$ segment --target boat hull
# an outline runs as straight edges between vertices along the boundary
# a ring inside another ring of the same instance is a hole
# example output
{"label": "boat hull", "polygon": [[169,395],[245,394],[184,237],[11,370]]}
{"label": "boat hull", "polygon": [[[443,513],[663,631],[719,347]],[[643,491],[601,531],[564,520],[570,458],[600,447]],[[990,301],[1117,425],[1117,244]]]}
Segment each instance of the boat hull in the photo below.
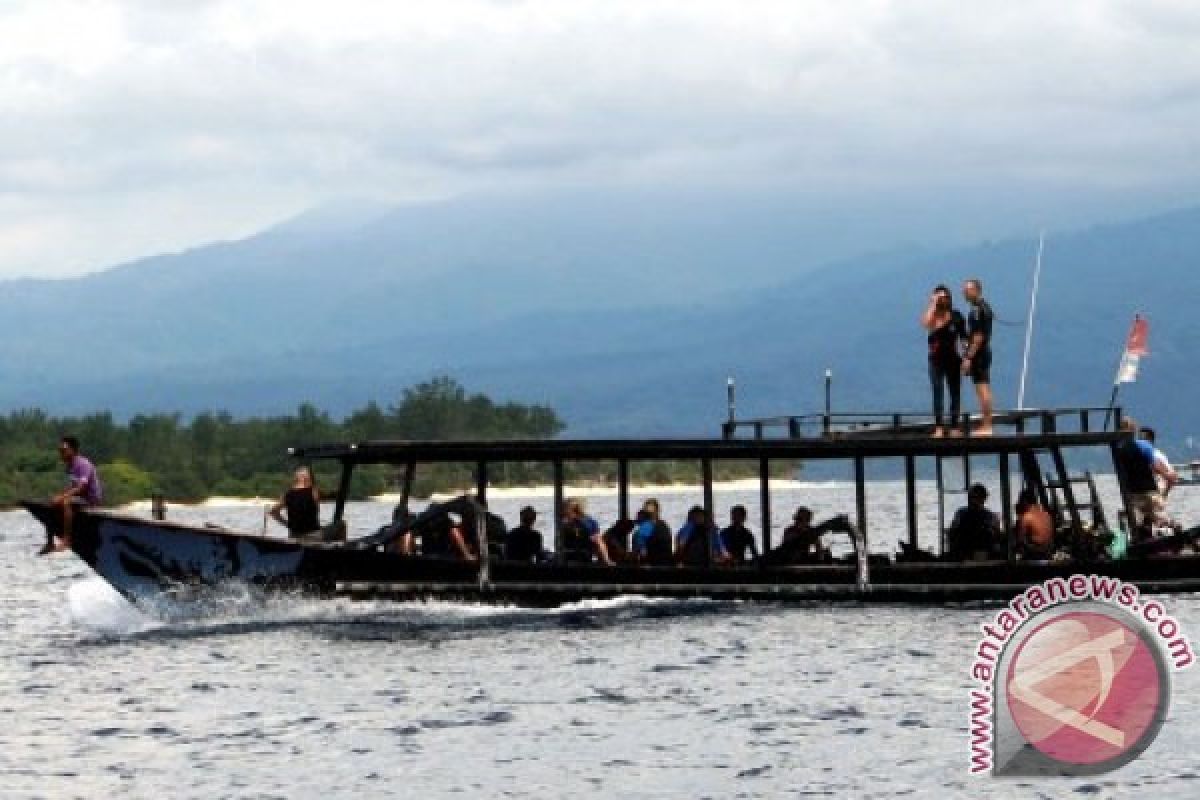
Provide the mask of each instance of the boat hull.
{"label": "boat hull", "polygon": [[[484,577],[476,565],[448,559],[406,557],[387,552],[264,537],[222,529],[194,527],[96,511],[80,511],[74,523],[72,550],[127,599],[144,606],[156,606],[165,594],[237,581],[273,590],[400,600],[440,598],[479,602],[542,606],[623,595],[775,601],[842,600],[865,602],[939,603],[1007,600],[1032,585],[1081,573],[1121,578],[1148,593],[1200,592],[1200,556],[1171,556],[1089,564],[1025,562],[948,563],[944,562],[872,563],[865,585],[853,563],[786,567],[724,567],[708,568],[492,563]],[[27,509],[53,530],[55,510],[44,504],[26,504]]]}

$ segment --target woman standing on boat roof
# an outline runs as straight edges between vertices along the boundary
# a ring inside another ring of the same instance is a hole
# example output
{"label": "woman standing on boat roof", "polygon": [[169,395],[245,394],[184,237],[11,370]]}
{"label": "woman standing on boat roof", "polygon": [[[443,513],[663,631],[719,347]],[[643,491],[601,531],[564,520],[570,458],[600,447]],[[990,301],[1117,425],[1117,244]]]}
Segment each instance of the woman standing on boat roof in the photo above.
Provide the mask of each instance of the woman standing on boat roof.
{"label": "woman standing on boat roof", "polygon": [[307,467],[300,467],[295,470],[292,485],[270,509],[268,513],[278,522],[288,528],[290,536],[299,536],[315,532],[320,529],[319,516],[319,506],[320,498],[318,490],[314,484],[311,472]]}
{"label": "woman standing on boat roof", "polygon": [[922,316],[922,324],[928,333],[928,369],[933,397],[933,409],[935,424],[933,435],[938,438],[945,434],[944,395],[947,389],[950,401],[949,428],[954,431],[960,417],[962,365],[959,348],[960,342],[966,340],[967,332],[965,320],[962,314],[953,308],[953,297],[947,286],[939,285],[932,292],[928,306]]}

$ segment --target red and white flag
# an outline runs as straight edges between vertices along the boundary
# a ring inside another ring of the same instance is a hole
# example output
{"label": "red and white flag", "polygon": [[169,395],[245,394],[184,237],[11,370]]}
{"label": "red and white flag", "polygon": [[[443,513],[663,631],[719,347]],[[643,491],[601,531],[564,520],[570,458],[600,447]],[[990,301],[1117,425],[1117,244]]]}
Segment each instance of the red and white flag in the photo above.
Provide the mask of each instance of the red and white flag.
{"label": "red and white flag", "polygon": [[1148,321],[1139,315],[1135,315],[1116,377],[1115,384],[1130,383],[1136,381],[1140,358],[1148,353]]}

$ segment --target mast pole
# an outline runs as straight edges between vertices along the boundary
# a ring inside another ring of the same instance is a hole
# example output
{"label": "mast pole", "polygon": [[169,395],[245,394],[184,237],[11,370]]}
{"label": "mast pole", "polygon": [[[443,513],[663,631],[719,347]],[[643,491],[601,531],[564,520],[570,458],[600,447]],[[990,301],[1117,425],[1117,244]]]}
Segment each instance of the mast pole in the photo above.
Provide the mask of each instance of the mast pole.
{"label": "mast pole", "polygon": [[1027,322],[1022,364],[1019,385],[1017,405],[1018,410],[1025,410],[1024,399],[1036,308],[1040,282],[1040,277],[1044,244],[1044,230],[1039,233],[1039,240],[1036,258],[1033,284]]}

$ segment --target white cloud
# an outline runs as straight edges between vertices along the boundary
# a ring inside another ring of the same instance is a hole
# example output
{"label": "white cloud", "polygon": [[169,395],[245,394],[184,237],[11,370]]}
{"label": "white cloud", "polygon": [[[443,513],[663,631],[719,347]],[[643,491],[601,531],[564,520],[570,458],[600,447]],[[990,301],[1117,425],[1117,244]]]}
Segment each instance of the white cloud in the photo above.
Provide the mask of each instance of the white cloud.
{"label": "white cloud", "polygon": [[386,1],[158,0],[41,0],[0,6],[0,261],[0,274],[58,275],[98,268],[124,258],[245,233],[331,197],[351,194],[414,200],[479,188],[607,181],[790,183],[816,190],[900,191],[910,185],[1073,187],[1080,191],[1195,186],[1200,112],[1200,9],[1186,0],[1073,0],[1056,3],[850,0],[763,2],[573,0],[406,2]]}

